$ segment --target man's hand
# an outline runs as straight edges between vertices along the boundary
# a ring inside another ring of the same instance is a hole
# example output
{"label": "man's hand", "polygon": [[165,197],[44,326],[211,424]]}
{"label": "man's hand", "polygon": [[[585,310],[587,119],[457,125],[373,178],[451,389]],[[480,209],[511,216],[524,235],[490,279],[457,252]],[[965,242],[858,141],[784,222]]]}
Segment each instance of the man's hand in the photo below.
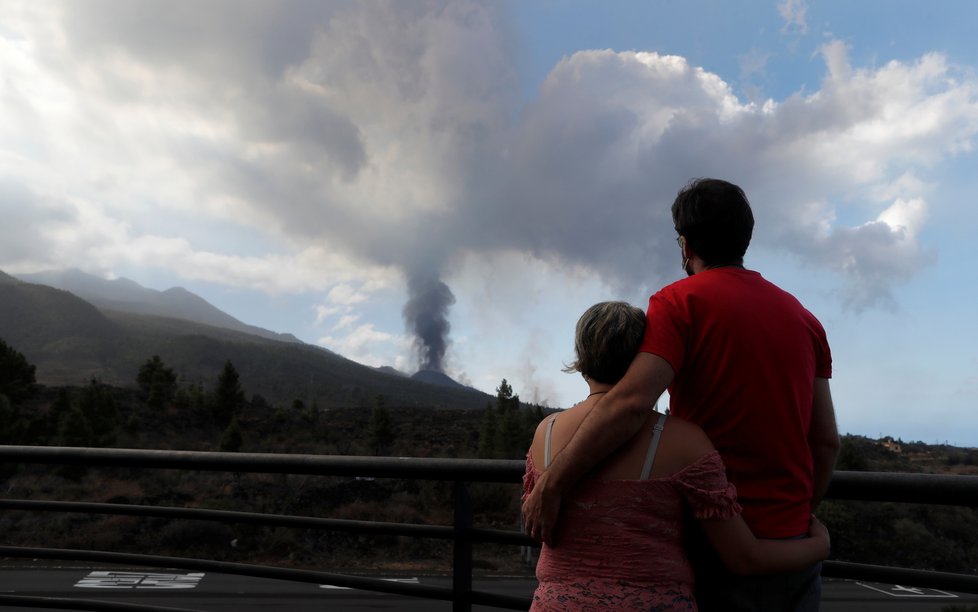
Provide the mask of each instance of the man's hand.
{"label": "man's hand", "polygon": [[561,497],[559,493],[548,491],[546,486],[549,474],[545,471],[537,480],[532,490],[523,503],[522,510],[524,517],[526,533],[535,540],[546,544],[551,547],[554,545],[553,538],[561,504]]}
{"label": "man's hand", "polygon": [[823,560],[828,558],[831,553],[831,545],[829,532],[825,525],[818,520],[813,514],[811,518],[809,530],[809,537],[823,546],[824,550]]}

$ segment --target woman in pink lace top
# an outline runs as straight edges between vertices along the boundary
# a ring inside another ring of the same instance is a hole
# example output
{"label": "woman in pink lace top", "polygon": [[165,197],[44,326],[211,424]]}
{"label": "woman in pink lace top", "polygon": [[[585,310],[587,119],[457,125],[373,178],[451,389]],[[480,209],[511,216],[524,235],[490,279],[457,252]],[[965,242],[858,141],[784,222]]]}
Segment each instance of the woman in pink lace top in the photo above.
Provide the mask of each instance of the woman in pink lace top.
{"label": "woman in pink lace top", "polygon": [[[553,548],[544,544],[537,566],[538,586],[531,611],[592,609],[680,611],[696,610],[692,570],[683,548],[684,519],[694,517],[731,571],[742,574],[765,573],[801,569],[829,556],[829,532],[813,517],[808,540],[757,540],[742,519],[734,486],[727,481],[722,460],[702,430],[688,422],[654,412],[648,426],[603,463],[565,501]],[[562,449],[598,398],[623,376],[642,340],[646,313],[623,302],[603,302],[589,308],[577,323],[575,347],[578,359],[566,371],[581,371],[591,391],[582,402],[564,412],[547,417],[538,427],[527,457],[523,495],[531,491],[538,475],[548,466],[551,458]]]}

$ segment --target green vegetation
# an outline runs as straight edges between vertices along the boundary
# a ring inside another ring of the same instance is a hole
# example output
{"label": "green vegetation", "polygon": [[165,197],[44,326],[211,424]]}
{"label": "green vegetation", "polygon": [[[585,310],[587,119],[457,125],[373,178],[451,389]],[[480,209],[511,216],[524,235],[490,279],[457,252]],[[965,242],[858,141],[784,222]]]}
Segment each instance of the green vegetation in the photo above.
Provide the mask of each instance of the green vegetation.
{"label": "green vegetation", "polygon": [[154,355],[139,368],[136,380],[142,396],[150,408],[158,410],[163,408],[173,397],[177,389],[177,375],[173,370],[165,365],[159,355]]}
{"label": "green vegetation", "polygon": [[36,378],[36,367],[28,362],[25,356],[0,339],[0,393],[12,405],[23,401],[31,396],[35,390]]}
{"label": "green vegetation", "polygon": [[518,396],[514,394],[507,380],[503,379],[497,390],[495,406],[491,405],[487,406],[480,425],[477,455],[481,458],[510,459],[523,459],[532,440],[537,425],[543,418],[543,408],[535,405],[523,407]]}
{"label": "green vegetation", "polygon": [[23,355],[0,338],[0,444],[13,444],[22,438],[27,427],[27,421],[22,417],[19,405],[34,395],[37,389],[35,374],[35,366],[29,363]]}
{"label": "green vegetation", "polygon": [[[817,513],[832,533],[832,558],[837,560],[950,572],[975,573],[978,568],[978,544],[972,535],[978,531],[978,511],[972,508],[930,505],[829,500],[822,503]],[[887,437],[876,441],[862,436],[843,436],[837,470],[917,473],[978,474],[978,449],[962,449],[941,445],[928,445],[921,442],[907,442]]]}
{"label": "green vegetation", "polygon": [[220,427],[227,427],[236,418],[245,403],[245,394],[241,387],[239,374],[231,362],[227,360],[218,378],[213,400],[213,411],[215,420]]}
{"label": "green vegetation", "polygon": [[[91,379],[83,386],[35,386],[33,395],[21,405],[23,416],[12,441],[19,444],[325,454],[436,457],[475,457],[479,448],[478,427],[482,411],[392,404],[382,394],[353,408],[319,408],[317,400],[298,397],[279,403],[250,392],[249,379],[239,374],[236,361],[225,358],[224,368],[209,380],[186,383],[160,355],[153,355],[134,371],[134,387],[116,387]],[[207,472],[184,472],[32,465],[10,466],[0,479],[8,497],[185,506],[383,521],[450,524],[453,504],[451,483]],[[45,546],[56,540],[60,546],[187,556],[323,568],[378,567],[448,570],[452,546],[447,542],[181,521],[19,512],[0,512],[0,525],[11,545]],[[514,485],[473,485],[471,492],[481,526],[518,529],[520,486]],[[480,568],[520,571],[519,553],[511,546],[479,546],[477,552]],[[523,422],[533,410],[521,405],[506,382],[492,412]],[[14,407],[6,400],[0,402],[0,417],[9,413]],[[525,452],[529,437],[510,443]]]}
{"label": "green vegetation", "polygon": [[[157,353],[133,369],[133,386],[111,386],[94,377],[77,386],[43,386],[33,382],[33,366],[16,350],[0,340],[0,359],[11,365],[0,380],[0,441],[22,444],[320,454],[523,459],[544,409],[522,403],[509,382],[502,379],[493,402],[480,411],[393,402],[381,393],[350,407],[320,406],[317,396],[298,394],[282,402],[253,392],[249,377],[239,371],[237,353],[210,377],[189,381]],[[142,470],[6,465],[0,472],[0,483],[9,498],[58,499],[201,507],[368,520],[451,524],[452,492],[451,483]],[[433,541],[125,517],[63,515],[9,511],[0,514],[0,527],[12,545],[47,545],[53,541],[71,547],[196,556],[239,561],[331,567],[446,569],[452,546]],[[972,574],[978,567],[978,512],[970,508],[828,500],[817,511],[833,533],[833,559]],[[845,435],[838,469],[978,475],[978,450]],[[518,529],[520,486],[484,483],[470,487],[479,526]],[[477,547],[480,567],[512,571],[521,570],[515,547]]]}

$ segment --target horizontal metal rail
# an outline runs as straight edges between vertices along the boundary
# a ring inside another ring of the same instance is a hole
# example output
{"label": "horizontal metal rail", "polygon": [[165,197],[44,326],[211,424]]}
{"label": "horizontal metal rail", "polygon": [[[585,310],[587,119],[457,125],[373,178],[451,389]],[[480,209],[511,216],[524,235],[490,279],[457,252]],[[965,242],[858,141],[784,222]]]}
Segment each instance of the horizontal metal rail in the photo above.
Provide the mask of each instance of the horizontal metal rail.
{"label": "horizontal metal rail", "polygon": [[978,476],[925,474],[915,473],[836,471],[833,475],[826,498],[862,501],[880,501],[973,507],[978,507]]}
{"label": "horizontal metal rail", "polygon": [[[32,511],[140,516],[235,523],[361,533],[376,535],[392,535],[451,540],[457,536],[456,530],[450,526],[341,519],[330,519],[315,517],[217,510],[202,508],[186,508],[110,503],[71,502],[39,500],[0,499],[0,509]],[[525,534],[504,530],[473,528],[467,531],[470,542],[512,544],[527,546],[540,546]]]}
{"label": "horizontal metal rail", "polygon": [[28,464],[60,464],[238,472],[294,474],[476,482],[515,483],[521,482],[525,467],[523,462],[511,460],[419,458],[399,457],[371,457],[189,451],[31,446],[0,446],[0,462]]}
{"label": "horizontal metal rail", "polygon": [[[468,482],[520,483],[524,469],[523,461],[331,456],[124,449],[18,446],[0,446],[0,462],[19,464],[63,464],[139,468],[433,480],[459,483]],[[457,610],[467,610],[474,604],[526,610],[530,600],[471,590],[471,559],[456,559],[456,569],[467,575],[456,576],[453,588],[396,583],[370,578],[304,570],[180,558],[93,551],[35,548],[0,547],[0,556],[101,562],[209,571],[297,581],[325,583],[373,591],[453,601]],[[471,516],[460,516],[456,506],[456,525],[446,526],[345,520],[190,508],[150,507],[141,505],[0,499],[0,509],[58,512],[100,513],[259,524],[375,534],[450,539],[456,542],[456,557],[474,542],[503,543],[526,546],[535,544],[521,532],[471,528]],[[826,497],[860,501],[881,501],[978,507],[978,476],[953,476],[920,474],[836,471]],[[831,561],[826,561],[823,576],[879,581],[978,594],[978,576]],[[72,599],[76,610],[176,610],[163,608],[84,607],[120,604]],[[64,608],[56,598],[43,598],[49,605],[23,604],[37,607]]]}
{"label": "horizontal metal rail", "polygon": [[[273,473],[476,482],[520,483],[524,472],[524,462],[516,460],[368,457],[159,450],[24,446],[0,446],[0,462],[28,464],[76,464],[80,465],[264,473]],[[862,501],[882,501],[978,507],[978,476],[838,471],[834,474],[826,498]]]}

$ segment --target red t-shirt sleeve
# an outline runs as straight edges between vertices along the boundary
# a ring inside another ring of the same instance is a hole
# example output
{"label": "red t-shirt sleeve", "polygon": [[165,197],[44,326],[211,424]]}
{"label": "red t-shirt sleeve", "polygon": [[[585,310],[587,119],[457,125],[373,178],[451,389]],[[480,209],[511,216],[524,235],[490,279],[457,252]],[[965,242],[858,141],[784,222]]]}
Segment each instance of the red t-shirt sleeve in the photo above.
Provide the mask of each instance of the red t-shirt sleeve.
{"label": "red t-shirt sleeve", "polygon": [[647,313],[647,319],[643,341],[639,349],[640,352],[652,353],[666,360],[675,372],[679,372],[685,360],[687,343],[688,315],[673,298],[667,287],[651,296]]}
{"label": "red t-shirt sleeve", "polygon": [[815,316],[808,312],[808,316],[814,332],[815,338],[816,368],[816,377],[821,378],[832,378],[832,362],[831,351],[827,339],[826,332],[821,324]]}

